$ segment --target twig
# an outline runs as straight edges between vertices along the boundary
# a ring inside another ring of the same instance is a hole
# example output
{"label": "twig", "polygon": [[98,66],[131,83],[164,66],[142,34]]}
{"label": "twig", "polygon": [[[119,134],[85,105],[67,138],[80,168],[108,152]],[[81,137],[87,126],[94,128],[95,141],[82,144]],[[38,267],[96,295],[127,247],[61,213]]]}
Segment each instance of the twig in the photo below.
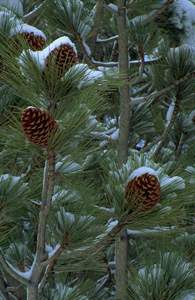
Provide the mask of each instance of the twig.
{"label": "twig", "polygon": [[158,160],[160,155],[160,153],[162,149],[165,144],[168,137],[168,135],[175,121],[177,116],[179,103],[177,102],[179,101],[177,97],[175,103],[175,104],[171,114],[170,119],[166,127],[165,128],[160,141],[155,151],[153,156],[154,158],[154,160]]}
{"label": "twig", "polygon": [[42,2],[42,3],[38,5],[35,9],[30,12],[23,17],[24,22],[29,23],[33,23],[35,19],[39,16],[40,12],[41,11],[43,6],[45,3],[45,1]]}
{"label": "twig", "polygon": [[96,40],[97,43],[102,43],[100,44],[105,43],[112,42],[117,40],[118,39],[118,35],[113,36],[108,38],[102,39],[101,40],[98,36]]}
{"label": "twig", "polygon": [[63,245],[60,245],[55,252],[54,252],[52,256],[42,263],[42,267],[44,267],[46,264],[46,268],[43,276],[41,281],[39,285],[39,292],[41,291],[45,284],[45,282],[46,282],[50,272],[51,272],[55,265],[58,259],[64,250],[64,249]]}
{"label": "twig", "polygon": [[28,279],[25,276],[25,272],[22,272],[18,270],[9,263],[6,259],[2,253],[0,253],[0,261],[1,265],[3,268],[8,274],[19,282],[26,285],[28,283]]}
{"label": "twig", "polygon": [[[94,65],[100,67],[100,66],[107,67],[118,67],[119,65],[119,63],[114,61],[108,62],[96,61],[96,60],[92,58],[91,60],[93,64]],[[159,58],[153,58],[145,61],[145,65],[148,65],[158,62]],[[129,61],[129,65],[135,65],[139,66],[141,64],[141,60],[132,60],[134,61]]]}
{"label": "twig", "polygon": [[184,141],[184,133],[182,132],[180,137],[179,142],[176,148],[176,153],[175,154],[176,158],[179,158],[180,154],[181,154],[182,148]]}

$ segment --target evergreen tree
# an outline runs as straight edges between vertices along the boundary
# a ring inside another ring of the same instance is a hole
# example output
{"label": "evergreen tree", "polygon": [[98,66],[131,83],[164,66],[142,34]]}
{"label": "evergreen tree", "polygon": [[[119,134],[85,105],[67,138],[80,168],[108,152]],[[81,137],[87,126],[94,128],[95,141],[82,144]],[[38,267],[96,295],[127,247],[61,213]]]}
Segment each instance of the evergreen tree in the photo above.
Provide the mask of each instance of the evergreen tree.
{"label": "evergreen tree", "polygon": [[117,0],[112,2],[105,0],[53,0],[32,1],[28,0],[0,0],[0,162],[0,299],[57,300],[67,299],[168,300],[191,300],[195,294],[194,239],[194,225],[195,171],[194,156],[195,112],[194,101],[195,85],[194,76],[195,72],[194,57],[195,45],[194,32],[195,6],[191,0]]}

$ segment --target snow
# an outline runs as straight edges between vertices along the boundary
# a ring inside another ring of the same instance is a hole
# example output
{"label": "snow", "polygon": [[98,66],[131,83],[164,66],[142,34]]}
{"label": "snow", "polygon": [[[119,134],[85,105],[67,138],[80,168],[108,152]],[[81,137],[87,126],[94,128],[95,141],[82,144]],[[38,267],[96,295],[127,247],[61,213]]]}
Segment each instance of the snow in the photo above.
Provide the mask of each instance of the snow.
{"label": "snow", "polygon": [[117,130],[113,132],[110,136],[110,139],[114,141],[117,141],[119,138],[119,129],[117,129]]}
{"label": "snow", "polygon": [[90,48],[84,40],[82,43],[85,50],[85,51],[90,58],[92,54],[91,52],[91,49]]}
{"label": "snow", "polygon": [[163,188],[165,186],[171,185],[175,184],[177,187],[177,189],[182,190],[185,188],[185,183],[183,179],[184,178],[182,178],[178,176],[171,177],[167,176],[166,176],[162,178],[161,183],[161,187]]}
{"label": "snow", "polygon": [[186,295],[182,300],[195,300],[195,294],[188,294],[190,295]]}
{"label": "snow", "polygon": [[169,232],[176,229],[176,226],[167,227],[163,227],[157,226],[155,227],[150,229],[136,230],[127,229],[127,234],[131,236],[136,236],[141,235],[139,236],[146,234],[153,234],[157,233],[157,234],[165,232]]}
{"label": "snow", "polygon": [[83,78],[80,82],[78,86],[78,88],[83,88],[81,87],[87,86],[94,83],[97,80],[101,79],[104,75],[104,73],[102,71],[90,69],[87,64],[84,64],[80,63],[82,64],[77,64],[72,67],[71,70],[72,71],[76,70],[74,71],[82,72],[84,73]]}
{"label": "snow", "polygon": [[171,21],[175,27],[183,31],[184,31],[183,40],[182,38],[182,43],[191,46],[195,46],[195,5],[194,5],[188,0],[177,0],[173,6],[173,16],[171,17]]}
{"label": "snow", "polygon": [[106,231],[107,232],[111,231],[113,228],[117,226],[118,222],[118,220],[110,220],[112,221],[108,221],[108,223]]}
{"label": "snow", "polygon": [[25,32],[30,33],[34,33],[34,35],[39,36],[40,36],[44,39],[46,40],[46,37],[44,33],[40,30],[35,27],[24,23],[25,24],[18,24],[14,27],[11,30],[11,36],[16,35],[18,33],[23,33]]}
{"label": "snow", "polygon": [[25,272],[21,272],[21,271],[17,269],[7,261],[6,262],[10,269],[14,271],[14,273],[19,274],[17,275],[27,280],[29,280],[31,277],[34,264],[33,262],[33,264],[29,270]]}
{"label": "snow", "polygon": [[140,167],[138,168],[132,172],[128,178],[128,180],[132,180],[136,177],[142,176],[143,175],[147,173],[151,175],[153,175],[157,177],[158,179],[158,176],[156,172],[156,171],[151,168],[147,167]]}
{"label": "snow", "polygon": [[[54,41],[47,47],[44,49],[40,51],[36,51],[28,50],[28,52],[27,52],[37,64],[40,68],[42,70],[44,70],[45,66],[45,61],[52,51],[59,47],[63,45],[68,45],[73,48],[74,51],[77,56],[77,51],[74,43],[66,36],[62,36]],[[23,63],[24,63],[26,55],[26,52],[23,51],[20,57],[20,62]]]}
{"label": "snow", "polygon": [[12,189],[16,183],[17,184],[21,179],[21,177],[19,176],[13,176],[9,174],[4,174],[0,176],[0,183],[2,184],[3,181],[7,181],[8,179],[9,183],[9,188]]}
{"label": "snow", "polygon": [[1,11],[0,14],[0,26],[2,27],[4,26],[9,22],[10,18],[14,17],[13,16],[13,14],[11,12],[7,11]]}
{"label": "snow", "polygon": [[48,256],[50,258],[54,256],[59,249],[60,249],[61,245],[58,243],[54,248],[50,246],[47,248]]}
{"label": "snow", "polygon": [[170,124],[173,114],[175,106],[175,102],[173,101],[172,101],[169,106],[168,111],[167,109],[166,120],[166,126],[168,126]]}
{"label": "snow", "polygon": [[139,150],[140,150],[144,147],[146,142],[144,141],[146,140],[142,139],[136,144],[136,149]]}
{"label": "snow", "polygon": [[108,8],[110,8],[113,12],[117,13],[118,12],[118,8],[117,5],[116,5],[112,3],[110,3],[109,5],[108,3]]}
{"label": "snow", "polygon": [[6,8],[11,11],[21,16],[23,15],[23,6],[20,0],[0,0],[0,6],[3,6],[1,7]]}

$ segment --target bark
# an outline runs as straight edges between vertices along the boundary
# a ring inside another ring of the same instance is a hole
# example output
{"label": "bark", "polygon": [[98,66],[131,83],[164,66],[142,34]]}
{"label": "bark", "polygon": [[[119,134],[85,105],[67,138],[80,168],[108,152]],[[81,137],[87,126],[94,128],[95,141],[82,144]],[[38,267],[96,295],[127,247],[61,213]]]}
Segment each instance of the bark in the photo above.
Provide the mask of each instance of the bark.
{"label": "bark", "polygon": [[30,279],[30,283],[27,288],[27,300],[39,300],[38,293],[38,287],[41,280],[43,269],[43,262],[47,259],[47,255],[45,252],[45,243],[46,231],[47,219],[50,209],[53,192],[54,187],[55,167],[55,156],[53,151],[48,151],[47,160],[45,164],[43,184],[42,195],[42,202],[40,211],[39,215],[38,230],[37,237],[36,250],[35,259],[32,268],[32,274]]}
{"label": "bark", "polygon": [[[118,153],[119,165],[120,168],[126,161],[128,156],[128,145],[130,121],[131,114],[130,105],[130,98],[128,78],[128,71],[129,67],[128,58],[128,37],[126,19],[126,9],[125,7],[126,1],[122,0],[118,0],[118,11],[117,20],[118,30],[119,38],[118,36],[119,54],[119,68],[120,78],[124,81],[120,89],[120,114],[119,137]],[[120,232],[120,233],[116,243],[116,300],[126,300],[128,297],[127,290],[127,264],[128,242],[127,233],[125,229]]]}

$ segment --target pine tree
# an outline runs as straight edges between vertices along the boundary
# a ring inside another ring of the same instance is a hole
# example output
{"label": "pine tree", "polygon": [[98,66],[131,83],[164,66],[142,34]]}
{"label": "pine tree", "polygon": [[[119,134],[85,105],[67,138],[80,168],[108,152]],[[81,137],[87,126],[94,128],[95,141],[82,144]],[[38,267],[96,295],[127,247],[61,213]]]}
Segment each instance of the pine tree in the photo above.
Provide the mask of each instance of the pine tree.
{"label": "pine tree", "polygon": [[0,126],[0,299],[57,300],[67,299],[168,300],[185,300],[195,293],[194,240],[194,201],[195,189],[194,138],[195,128],[194,95],[195,91],[194,32],[195,6],[191,0],[138,0],[94,1],[68,0],[40,1],[0,0],[0,113],[1,117]]}

